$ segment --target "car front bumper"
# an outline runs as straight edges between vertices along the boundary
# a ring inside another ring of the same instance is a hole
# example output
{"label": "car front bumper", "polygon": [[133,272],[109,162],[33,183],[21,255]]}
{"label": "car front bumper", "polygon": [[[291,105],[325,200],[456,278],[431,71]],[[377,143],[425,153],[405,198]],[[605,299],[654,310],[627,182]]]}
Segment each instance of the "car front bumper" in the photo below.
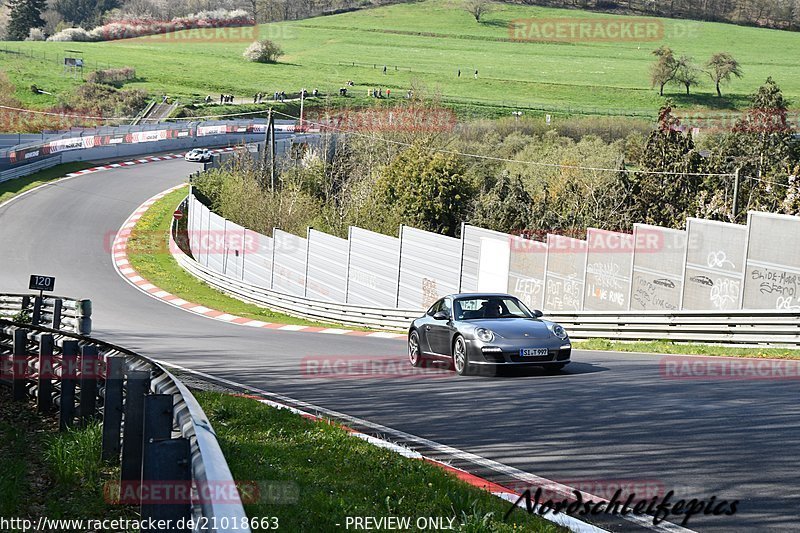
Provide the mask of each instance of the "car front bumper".
{"label": "car front bumper", "polygon": [[[467,341],[467,347],[470,364],[483,365],[497,365],[518,366],[522,365],[539,366],[565,365],[571,361],[571,343],[568,339],[564,340],[554,338],[543,341],[537,340],[523,346],[515,342],[494,342],[488,343],[478,340]],[[547,349],[547,355],[529,356],[521,356],[520,351],[524,348],[532,348]]]}

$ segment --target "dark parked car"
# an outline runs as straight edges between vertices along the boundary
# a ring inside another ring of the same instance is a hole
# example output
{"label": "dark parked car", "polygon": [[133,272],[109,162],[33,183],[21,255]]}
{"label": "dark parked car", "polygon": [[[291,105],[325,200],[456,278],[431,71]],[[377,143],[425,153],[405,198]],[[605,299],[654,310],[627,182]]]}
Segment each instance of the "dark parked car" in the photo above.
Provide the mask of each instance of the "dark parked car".
{"label": "dark parked car", "polygon": [[531,311],[516,297],[506,294],[457,294],[447,296],[434,303],[425,315],[413,321],[408,334],[408,350],[410,363],[414,366],[422,366],[427,358],[451,361],[456,372],[461,375],[469,374],[479,365],[499,367],[524,366],[540,366],[549,371],[559,371],[570,362],[571,343],[565,329],[557,323],[543,320],[541,311]]}

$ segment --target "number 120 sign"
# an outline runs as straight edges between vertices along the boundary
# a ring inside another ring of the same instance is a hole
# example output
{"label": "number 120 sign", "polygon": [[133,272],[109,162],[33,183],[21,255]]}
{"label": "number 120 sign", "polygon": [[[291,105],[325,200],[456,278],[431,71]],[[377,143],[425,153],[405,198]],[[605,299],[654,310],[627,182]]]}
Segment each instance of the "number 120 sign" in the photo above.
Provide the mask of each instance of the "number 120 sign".
{"label": "number 120 sign", "polygon": [[55,277],[35,275],[31,275],[30,280],[29,289],[33,290],[44,291],[53,291],[55,286]]}

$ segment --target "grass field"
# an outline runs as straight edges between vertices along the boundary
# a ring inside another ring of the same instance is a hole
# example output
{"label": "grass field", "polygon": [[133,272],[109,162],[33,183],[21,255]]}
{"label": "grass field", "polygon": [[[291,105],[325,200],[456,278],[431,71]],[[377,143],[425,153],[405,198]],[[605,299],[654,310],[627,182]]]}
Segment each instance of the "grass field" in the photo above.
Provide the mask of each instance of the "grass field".
{"label": "grass field", "polygon": [[518,509],[504,523],[503,516],[512,505],[486,492],[461,481],[438,467],[418,459],[405,458],[392,451],[376,447],[353,436],[337,425],[309,420],[285,410],[275,409],[250,399],[211,392],[197,392],[196,396],[209,417],[235,480],[244,484],[260,484],[262,496],[244,506],[250,518],[276,517],[280,530],[328,532],[347,530],[346,516],[382,516],[411,517],[412,526],[403,531],[434,530],[414,527],[419,517],[440,517],[453,520],[451,530],[471,533],[558,532],[567,530]]}
{"label": "grass field", "polygon": [[[29,106],[45,107],[57,101],[57,95],[79,82],[65,76],[60,65],[64,56],[83,56],[89,68],[106,65],[136,67],[138,79],[127,86],[145,88],[155,95],[170,94],[184,101],[227,93],[248,96],[260,91],[271,95],[275,90],[296,91],[304,87],[334,94],[349,80],[356,82],[351,92],[366,100],[366,89],[379,85],[399,98],[412,86],[427,95],[439,94],[444,102],[458,102],[489,111],[493,108],[548,108],[567,112],[610,113],[638,112],[654,114],[662,99],[649,84],[648,73],[653,49],[664,43],[702,63],[714,52],[729,51],[741,62],[745,77],[723,88],[724,98],[716,98],[710,79],[706,78],[693,96],[685,97],[679,87],[668,88],[668,95],[684,108],[739,108],[768,75],[773,77],[791,100],[800,96],[800,65],[789,52],[800,45],[799,33],[681,20],[657,19],[663,28],[664,39],[647,41],[575,42],[511,42],[508,24],[514,19],[533,18],[540,22],[556,18],[608,20],[610,15],[527,6],[503,5],[478,24],[452,0],[430,0],[299,21],[264,25],[261,34],[278,42],[287,53],[276,66],[247,63],[241,55],[248,43],[237,37],[224,36],[212,42],[174,35],[101,43],[0,43],[0,64],[18,88],[16,96]],[[29,87],[34,83],[55,95],[34,95]],[[10,45],[12,52],[2,52]]]}

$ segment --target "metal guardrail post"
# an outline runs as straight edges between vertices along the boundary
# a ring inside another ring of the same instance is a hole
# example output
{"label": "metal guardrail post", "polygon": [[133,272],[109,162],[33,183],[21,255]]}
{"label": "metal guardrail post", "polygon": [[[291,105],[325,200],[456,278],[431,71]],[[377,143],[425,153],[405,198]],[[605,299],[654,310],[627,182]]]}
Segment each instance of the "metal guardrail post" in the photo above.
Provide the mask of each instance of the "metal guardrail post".
{"label": "metal guardrail post", "polygon": [[91,317],[92,313],[92,301],[87,299],[77,300],[76,311],[76,333],[87,336],[91,333],[92,325]]}
{"label": "metal guardrail post", "polygon": [[75,389],[77,378],[79,343],[75,340],[68,340],[63,342],[62,347],[61,376],[60,412],[59,417],[59,427],[62,431],[72,427],[74,422],[75,414]]}
{"label": "metal guardrail post", "polygon": [[63,305],[63,300],[59,298],[54,300],[53,309],[53,315],[52,319],[51,328],[56,330],[60,329],[61,325],[61,317]]}
{"label": "metal guardrail post", "polygon": [[100,363],[101,359],[98,354],[98,346],[88,345],[81,346],[80,373],[80,388],[79,411],[82,426],[87,425],[97,418],[97,381],[100,374]]}
{"label": "metal guardrail post", "polygon": [[123,408],[123,387],[125,358],[120,356],[111,356],[106,358],[106,377],[104,399],[102,439],[102,460],[117,462],[119,461],[121,446],[121,427]]}
{"label": "metal guardrail post", "polygon": [[[155,440],[145,444],[144,455],[144,464],[147,465],[143,473],[146,480],[142,483],[159,485],[161,481],[172,487],[183,487],[187,490],[172,492],[179,494],[186,494],[187,501],[183,501],[181,496],[176,497],[173,502],[161,503],[153,502],[142,504],[140,514],[145,526],[150,518],[154,521],[169,520],[172,527],[165,531],[178,532],[188,531],[184,524],[183,530],[178,528],[179,523],[187,524],[187,520],[191,515],[191,506],[188,500],[189,490],[191,486],[191,475],[190,444],[188,439],[184,438]],[[142,533],[157,531],[142,527]],[[238,528],[239,524],[228,524],[234,529]],[[217,531],[221,530],[218,524]]]}
{"label": "metal guardrail post", "polygon": [[121,468],[121,478],[123,482],[138,482],[141,478],[141,473],[143,438],[144,398],[150,388],[151,371],[127,371],[125,388],[124,423]]}
{"label": "metal guardrail post", "polygon": [[54,338],[52,334],[41,334],[39,338],[39,357],[37,383],[37,410],[41,413],[49,412],[52,407],[53,401],[53,385],[52,380],[54,376],[53,365],[54,343]]}
{"label": "metal guardrail post", "polygon": [[22,328],[14,329],[12,359],[12,396],[15,401],[24,401],[27,397],[26,384],[28,363],[27,354],[27,338],[30,331]]}
{"label": "metal guardrail post", "polygon": [[38,296],[34,297],[34,302],[32,315],[31,322],[34,325],[40,325],[41,323],[43,298]]}

